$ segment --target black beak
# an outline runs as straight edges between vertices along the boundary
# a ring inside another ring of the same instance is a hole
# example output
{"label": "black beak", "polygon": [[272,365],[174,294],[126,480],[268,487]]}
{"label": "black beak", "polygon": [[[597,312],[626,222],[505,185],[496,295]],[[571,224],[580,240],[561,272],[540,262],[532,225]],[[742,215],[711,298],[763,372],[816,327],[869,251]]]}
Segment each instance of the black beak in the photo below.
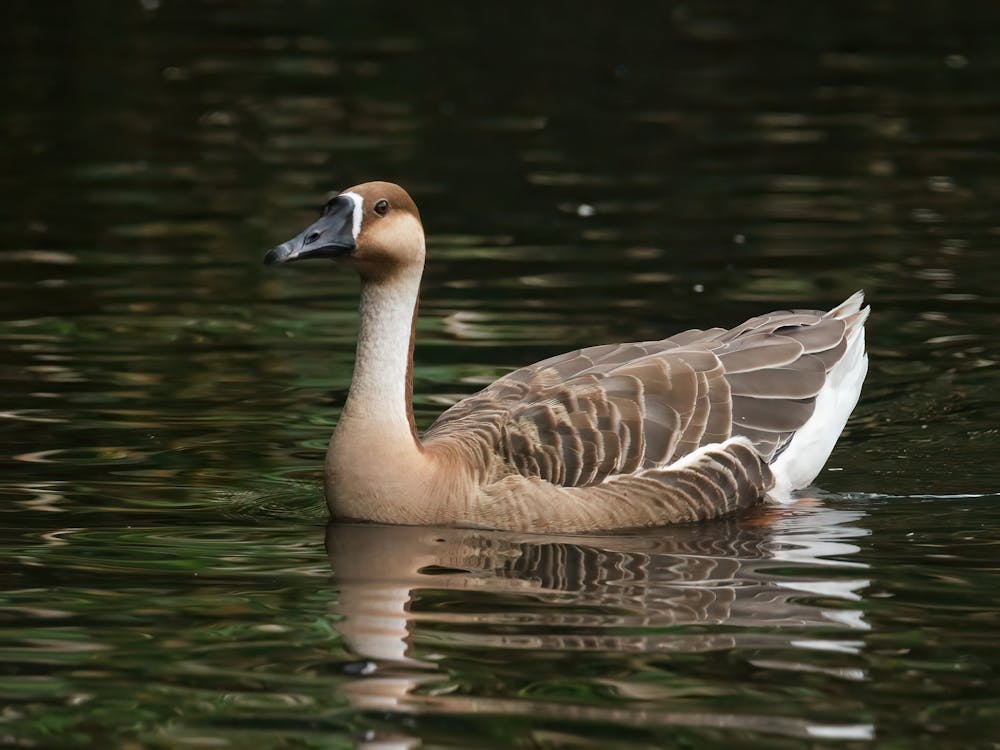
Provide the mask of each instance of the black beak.
{"label": "black beak", "polygon": [[272,265],[313,258],[327,258],[334,259],[348,255],[355,249],[354,222],[355,203],[353,199],[339,195],[328,203],[322,217],[294,238],[268,251],[264,259],[265,265]]}

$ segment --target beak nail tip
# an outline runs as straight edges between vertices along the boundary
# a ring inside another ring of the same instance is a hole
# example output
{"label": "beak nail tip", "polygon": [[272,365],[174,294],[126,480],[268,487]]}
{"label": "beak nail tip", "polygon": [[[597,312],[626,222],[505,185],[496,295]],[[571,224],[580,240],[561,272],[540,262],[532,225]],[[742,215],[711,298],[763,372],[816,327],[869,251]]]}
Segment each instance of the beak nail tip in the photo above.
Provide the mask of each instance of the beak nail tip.
{"label": "beak nail tip", "polygon": [[263,264],[266,266],[271,266],[279,264],[285,261],[290,253],[287,250],[284,245],[281,245],[273,248],[266,253],[263,259]]}

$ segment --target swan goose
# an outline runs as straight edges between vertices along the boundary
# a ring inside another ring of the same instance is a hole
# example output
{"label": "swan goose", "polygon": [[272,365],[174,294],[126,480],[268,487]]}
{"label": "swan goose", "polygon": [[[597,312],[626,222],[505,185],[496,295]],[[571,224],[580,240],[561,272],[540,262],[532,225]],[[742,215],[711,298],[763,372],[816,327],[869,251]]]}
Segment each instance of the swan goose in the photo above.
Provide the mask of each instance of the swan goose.
{"label": "swan goose", "polygon": [[510,373],[445,411],[420,437],[412,412],[412,364],[418,294],[425,258],[425,239],[418,209],[404,189],[392,183],[370,182],[347,189],[328,201],[319,220],[291,240],[267,252],[266,265],[316,258],[343,260],[353,266],[361,278],[360,320],[355,367],[349,393],[327,451],[325,490],[330,513],[336,518],[398,524],[434,524],[538,532],[591,532],[712,519],[740,511],[768,497],[779,500],[812,482],[824,465],[858,399],[867,368],[863,329],[869,310],[860,291],[828,312],[804,310],[772,312],[728,329],[690,330],[662,340],[594,346],[556,356]]}

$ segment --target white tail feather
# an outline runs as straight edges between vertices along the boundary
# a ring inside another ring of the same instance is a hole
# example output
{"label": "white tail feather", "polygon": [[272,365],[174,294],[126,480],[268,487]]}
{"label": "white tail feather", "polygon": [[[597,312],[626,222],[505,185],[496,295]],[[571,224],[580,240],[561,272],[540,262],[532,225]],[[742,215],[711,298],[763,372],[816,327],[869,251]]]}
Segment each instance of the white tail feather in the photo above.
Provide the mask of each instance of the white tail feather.
{"label": "white tail feather", "polygon": [[809,485],[823,468],[858,400],[868,367],[868,359],[865,349],[864,325],[870,310],[867,306],[862,309],[863,293],[858,292],[826,315],[845,320],[848,326],[847,347],[844,355],[828,374],[826,382],[817,397],[813,414],[796,433],[784,451],[770,466],[776,480],[770,498],[780,502],[790,500],[789,492]]}

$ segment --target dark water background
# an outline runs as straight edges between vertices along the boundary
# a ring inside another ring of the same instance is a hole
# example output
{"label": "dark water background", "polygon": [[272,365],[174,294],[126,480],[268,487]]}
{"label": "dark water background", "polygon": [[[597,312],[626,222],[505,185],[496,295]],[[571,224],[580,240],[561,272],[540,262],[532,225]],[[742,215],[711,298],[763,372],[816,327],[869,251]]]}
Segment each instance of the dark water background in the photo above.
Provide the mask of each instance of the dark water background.
{"label": "dark water background", "polygon": [[[1000,748],[1000,470],[997,466],[1000,372],[1000,5],[994,2],[889,2],[512,3],[68,1],[0,5],[0,379],[0,743],[3,747],[506,748]],[[696,325],[730,325],[771,308],[829,306],[863,287],[871,300],[869,383],[812,501],[721,523],[614,537],[568,538],[432,529],[327,526],[319,482],[324,448],[349,384],[355,328],[356,280],[320,267],[280,274],[259,264],[264,251],[311,221],[325,191],[376,178],[402,181],[420,204],[430,239],[415,373],[418,420],[425,426],[446,402],[515,366],[580,345],[658,337]]]}

